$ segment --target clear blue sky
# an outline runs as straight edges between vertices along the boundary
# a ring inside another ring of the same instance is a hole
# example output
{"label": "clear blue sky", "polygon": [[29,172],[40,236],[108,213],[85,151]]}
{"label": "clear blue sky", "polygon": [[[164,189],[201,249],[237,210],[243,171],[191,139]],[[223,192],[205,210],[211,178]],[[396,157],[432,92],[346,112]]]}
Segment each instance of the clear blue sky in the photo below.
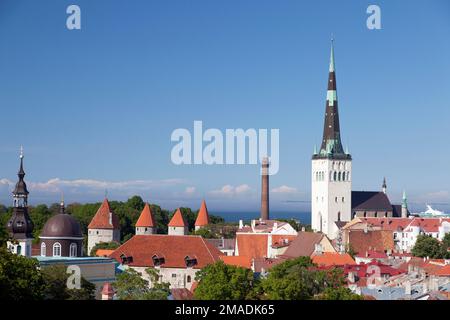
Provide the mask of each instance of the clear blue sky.
{"label": "clear blue sky", "polygon": [[[36,1],[0,0],[0,99],[1,108],[0,147],[0,202],[9,203],[11,185],[16,179],[19,146],[24,144],[26,177],[32,192],[31,203],[58,201],[60,190],[64,190],[68,202],[101,200],[107,188],[110,198],[121,200],[134,193],[168,208],[184,205],[199,207],[201,198],[206,197],[210,210],[257,210],[259,206],[259,168],[255,166],[175,166],[170,162],[171,132],[178,127],[192,129],[194,120],[202,120],[206,128],[280,128],[280,172],[271,178],[272,210],[309,210],[310,184],[310,160],[314,145],[321,142],[331,33],[335,38],[336,67],[342,136],[353,157],[353,190],[380,190],[383,175],[387,177],[390,198],[399,202],[403,188],[407,191],[412,206],[422,210],[426,201],[446,210],[450,201],[449,138],[450,101],[450,1],[324,1],[212,0],[180,1],[56,0]],[[66,9],[69,4],[78,4],[82,11],[82,31],[66,30]],[[366,9],[370,3],[381,6],[382,30],[368,30]]]}

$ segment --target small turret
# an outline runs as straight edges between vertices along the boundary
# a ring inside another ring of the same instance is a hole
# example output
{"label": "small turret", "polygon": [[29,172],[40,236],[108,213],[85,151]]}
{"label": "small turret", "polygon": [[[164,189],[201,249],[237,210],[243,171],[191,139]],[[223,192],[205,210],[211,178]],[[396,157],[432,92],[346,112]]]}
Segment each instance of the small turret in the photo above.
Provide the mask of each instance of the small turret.
{"label": "small turret", "polygon": [[401,210],[401,214],[402,218],[407,218],[408,216],[408,211],[407,200],[406,193],[407,192],[403,191],[402,204]]}

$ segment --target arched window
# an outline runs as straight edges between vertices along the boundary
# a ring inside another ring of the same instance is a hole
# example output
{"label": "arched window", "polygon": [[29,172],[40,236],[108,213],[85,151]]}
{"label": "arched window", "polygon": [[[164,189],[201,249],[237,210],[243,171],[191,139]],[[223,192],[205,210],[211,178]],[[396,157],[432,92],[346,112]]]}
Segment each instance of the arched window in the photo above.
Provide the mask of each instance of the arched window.
{"label": "arched window", "polygon": [[339,172],[338,175],[338,181],[341,181],[341,172]]}
{"label": "arched window", "polygon": [[320,212],[319,213],[319,232],[322,232],[322,216]]}
{"label": "arched window", "polygon": [[344,171],[342,174],[342,181],[346,181],[346,174]]}
{"label": "arched window", "polygon": [[21,249],[22,249],[21,245],[18,245],[17,248],[17,255],[21,255]]}
{"label": "arched window", "polygon": [[338,212],[338,220],[336,221],[341,221],[341,212]]}
{"label": "arched window", "polygon": [[191,281],[191,277],[189,274],[187,277],[187,282],[190,283]]}
{"label": "arched window", "polygon": [[77,244],[75,243],[71,243],[70,246],[70,257],[76,257],[77,255]]}
{"label": "arched window", "polygon": [[336,181],[337,179],[337,173],[335,170],[333,180]]}
{"label": "arched window", "polygon": [[365,210],[363,216],[366,217],[367,217],[367,212]]}
{"label": "arched window", "polygon": [[56,242],[57,243],[53,244],[53,256],[56,257],[60,257],[61,255],[61,247],[60,243]]}
{"label": "arched window", "polygon": [[41,256],[45,257],[46,255],[46,245],[43,241],[41,245]]}

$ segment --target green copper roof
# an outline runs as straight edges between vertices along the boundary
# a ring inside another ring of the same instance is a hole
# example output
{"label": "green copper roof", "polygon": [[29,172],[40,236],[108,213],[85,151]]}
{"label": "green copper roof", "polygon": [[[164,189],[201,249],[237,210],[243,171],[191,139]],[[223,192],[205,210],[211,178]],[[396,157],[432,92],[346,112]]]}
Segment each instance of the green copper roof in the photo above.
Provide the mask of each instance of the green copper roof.
{"label": "green copper roof", "polygon": [[330,61],[329,72],[334,72],[335,70],[334,53],[334,39],[332,39],[331,42],[331,48]]}

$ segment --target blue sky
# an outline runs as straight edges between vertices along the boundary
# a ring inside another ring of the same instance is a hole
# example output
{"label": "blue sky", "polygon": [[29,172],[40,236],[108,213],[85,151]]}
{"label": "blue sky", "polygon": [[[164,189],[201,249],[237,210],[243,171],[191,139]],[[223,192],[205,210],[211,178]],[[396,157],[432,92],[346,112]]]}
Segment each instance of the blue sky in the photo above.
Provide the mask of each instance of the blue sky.
{"label": "blue sky", "polygon": [[[310,185],[310,160],[314,145],[321,142],[331,33],[335,38],[336,67],[342,138],[353,157],[353,190],[378,190],[385,175],[391,200],[399,202],[403,188],[407,191],[412,208],[422,209],[427,201],[444,210],[450,209],[449,131],[450,107],[450,2],[442,1],[240,1],[165,1],[71,0],[33,1],[1,0],[0,5],[0,95],[2,121],[0,128],[0,202],[9,203],[11,185],[16,179],[19,146],[24,144],[26,179],[31,188],[30,203],[58,201],[62,189],[67,201],[100,201],[106,188],[110,198],[121,200],[136,192],[149,201],[171,208],[182,206],[199,207],[201,198],[205,198],[211,211],[257,210],[259,206],[259,168],[255,166],[175,166],[170,159],[172,130],[179,128],[192,130],[194,120],[202,120],[205,128],[257,128],[280,128],[280,170],[271,180],[273,211],[304,211],[309,209]],[[66,28],[66,9],[69,4],[78,4],[82,12],[82,30],[70,31]],[[369,30],[366,26],[368,4],[377,4],[381,7],[382,30]]]}

